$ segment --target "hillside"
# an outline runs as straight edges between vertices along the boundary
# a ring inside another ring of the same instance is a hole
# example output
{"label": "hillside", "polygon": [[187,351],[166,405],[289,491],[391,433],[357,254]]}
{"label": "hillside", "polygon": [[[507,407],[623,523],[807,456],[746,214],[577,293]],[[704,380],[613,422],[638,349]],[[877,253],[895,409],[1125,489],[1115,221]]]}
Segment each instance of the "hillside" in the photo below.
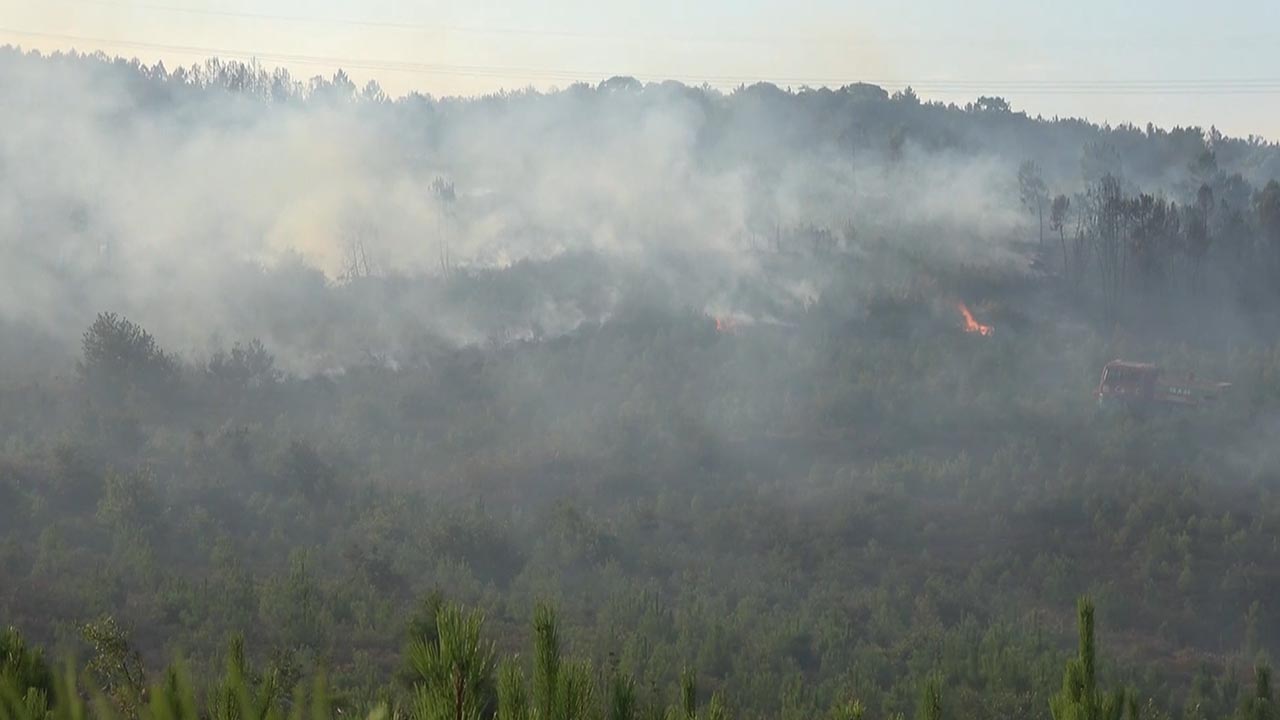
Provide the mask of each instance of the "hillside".
{"label": "hillside", "polygon": [[[832,91],[751,86],[732,92],[626,81],[473,99],[391,98],[332,79],[301,83],[233,62],[174,72],[98,57],[43,57],[6,51],[0,173],[0,619],[53,658],[94,656],[92,628],[120,630],[153,681],[180,656],[203,693],[225,664],[229,638],[239,632],[251,662],[294,680],[325,670],[333,689],[360,712],[406,689],[406,628],[419,633],[442,601],[485,611],[483,633],[504,654],[527,652],[529,621],[540,602],[557,609],[565,646],[601,677],[632,676],[643,701],[664,705],[686,669],[743,717],[813,718],[856,698],[870,718],[917,712],[921,687],[940,687],[948,717],[1047,716],[1075,639],[1077,597],[1096,602],[1105,685],[1131,687],[1145,717],[1226,717],[1242,705],[1256,661],[1279,651],[1280,314],[1280,147],[1196,129],[1116,128],[1029,117],[990,97],[961,108],[859,85]],[[1218,404],[1190,410],[1099,410],[1094,393],[1104,363],[1120,357],[1232,384]]]}

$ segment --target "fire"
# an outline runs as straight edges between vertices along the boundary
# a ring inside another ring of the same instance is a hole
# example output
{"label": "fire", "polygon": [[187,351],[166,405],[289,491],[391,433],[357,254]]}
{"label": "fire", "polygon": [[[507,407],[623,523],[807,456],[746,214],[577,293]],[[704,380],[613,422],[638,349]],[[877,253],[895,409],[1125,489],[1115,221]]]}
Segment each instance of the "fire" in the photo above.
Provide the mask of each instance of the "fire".
{"label": "fire", "polygon": [[983,336],[989,336],[993,334],[994,330],[992,326],[979,323],[975,320],[971,312],[963,302],[957,302],[957,308],[963,316],[964,322],[964,331],[967,333],[977,333]]}
{"label": "fire", "polygon": [[717,333],[731,333],[736,332],[737,324],[735,320],[731,317],[721,317],[717,316],[715,319],[715,327]]}

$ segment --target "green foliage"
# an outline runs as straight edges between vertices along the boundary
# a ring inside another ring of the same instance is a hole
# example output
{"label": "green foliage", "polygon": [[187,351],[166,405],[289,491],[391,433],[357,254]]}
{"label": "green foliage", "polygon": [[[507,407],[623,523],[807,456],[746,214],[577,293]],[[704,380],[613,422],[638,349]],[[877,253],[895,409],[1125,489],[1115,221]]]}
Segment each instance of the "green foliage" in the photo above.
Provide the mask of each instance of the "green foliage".
{"label": "green foliage", "polygon": [[[11,678],[0,678],[0,720],[86,720],[90,715],[88,706],[77,690],[74,671],[70,667],[57,679],[52,694],[33,687],[23,688]],[[93,716],[113,720],[116,711],[106,702],[96,702]]]}
{"label": "green foliage", "polygon": [[[274,687],[255,687],[250,678],[238,645],[234,642],[227,674],[215,691],[211,691],[208,706],[200,707],[195,687],[183,667],[172,666],[166,670],[162,681],[148,690],[146,703],[132,708],[122,708],[100,692],[94,691],[87,703],[77,685],[74,673],[69,670],[49,698],[33,689],[25,697],[15,694],[15,685],[0,681],[0,720],[164,720],[333,720],[343,715],[336,712],[326,682],[319,674],[310,684],[310,689],[304,684],[297,685],[288,704],[283,701],[284,694]],[[387,720],[386,708],[380,706],[369,712],[364,720]]]}
{"label": "green foliage", "polygon": [[496,720],[529,720],[531,712],[530,700],[524,674],[516,660],[509,658],[500,663],[498,673],[497,704]]}
{"label": "green foliage", "polygon": [[[120,679],[133,662],[127,638],[108,618],[85,628],[98,650],[85,669],[95,677],[116,679],[91,690],[87,705],[71,670],[56,684],[37,651],[29,650],[15,633],[5,635],[6,663],[0,675],[0,720],[71,720],[131,718],[142,720],[294,720],[349,717],[354,711],[333,695],[322,672],[305,681],[287,664],[275,663],[262,675],[252,671],[242,637],[233,637],[228,647],[223,678],[204,693],[204,704],[183,663],[168,666],[157,684],[121,698]],[[724,693],[714,692],[705,708],[698,708],[695,675],[689,668],[680,674],[679,703],[661,714],[654,705],[644,711],[632,677],[615,671],[605,697],[597,697],[595,675],[589,662],[553,654],[556,680],[541,687],[556,688],[549,697],[529,697],[517,655],[498,660],[492,643],[483,639],[483,614],[444,602],[437,611],[435,640],[411,637],[408,660],[415,677],[406,707],[391,712],[388,702],[373,703],[364,714],[371,720],[399,716],[461,720],[527,720],[544,717],[571,720],[633,720],[644,717],[728,720],[732,716]],[[1161,716],[1152,705],[1140,709],[1135,692],[1106,695],[1098,689],[1092,603],[1084,597],[1077,608],[1081,642],[1076,656],[1067,663],[1063,689],[1050,702],[1052,718],[1136,720]],[[1241,720],[1273,720],[1275,716],[1269,666],[1257,666],[1254,693],[1238,709]],[[916,715],[922,720],[940,720],[944,715],[942,674],[930,673],[922,685]],[[825,710],[810,705],[807,715],[835,720],[860,720],[866,716],[866,706],[857,700],[833,703]],[[556,643],[557,621],[549,605],[539,604],[535,612],[535,642]],[[785,689],[784,717],[801,717],[806,689],[795,683]],[[126,672],[141,676],[140,667]]]}
{"label": "green foliage", "polygon": [[127,633],[114,618],[108,615],[83,625],[80,632],[91,651],[91,657],[86,667],[91,676],[96,679],[96,687],[122,712],[127,715],[135,714],[146,699],[147,680],[141,657],[130,641]]}
{"label": "green foliage", "polygon": [[706,720],[730,720],[730,714],[727,702],[721,692],[713,693],[706,710]]}
{"label": "green foliage", "polygon": [[44,659],[40,649],[29,646],[17,629],[9,626],[0,633],[0,681],[11,683],[18,688],[34,690],[46,696],[52,693],[54,686],[54,676]]}
{"label": "green foliage", "polygon": [[[729,93],[620,79],[558,93],[509,93],[478,101],[364,98],[358,112],[433,139],[530,107],[643,125],[674,96],[692,110],[691,166],[744,182],[730,216],[723,243],[659,242],[677,272],[652,274],[592,251],[471,268],[442,240],[437,276],[373,272],[361,234],[341,282],[296,259],[228,272],[226,316],[251,320],[233,331],[264,336],[183,361],[137,323],[107,312],[85,327],[48,327],[50,354],[26,349],[34,333],[0,318],[0,618],[67,652],[87,617],[88,672],[51,677],[14,634],[4,638],[3,707],[23,717],[104,713],[221,719],[370,713],[560,719],[584,716],[696,718],[743,718],[1042,717],[1047,705],[1056,719],[1270,717],[1269,675],[1242,693],[1242,669],[1280,650],[1273,567],[1280,567],[1277,418],[1280,413],[1280,187],[1273,179],[1280,146],[1204,132],[1036,120],[993,96],[956,108],[864,85],[835,89],[748,87]],[[304,84],[238,63],[214,62],[182,75],[68,55],[56,67],[86,63],[129,98],[169,113],[187,96],[273,108],[357,97],[346,76]],[[1095,415],[1091,393],[1101,363],[1119,356],[1234,383],[1221,405],[1203,412],[1114,417]],[[911,207],[882,218],[861,203],[880,157],[899,179],[926,179],[932,152],[948,160],[990,156],[1009,189],[931,222],[920,182],[901,184]],[[446,605],[431,587],[482,611],[497,648],[515,647],[534,598],[556,598],[534,612],[533,652],[489,670],[468,653],[468,613],[447,633],[438,623]],[[493,206],[462,171],[433,181],[422,199],[443,213],[445,237],[478,218],[494,228]],[[1096,661],[1092,613],[1081,612],[1077,654],[1063,676],[1060,654],[1071,633],[1059,608],[1088,591],[1124,643],[1108,664]],[[1009,251],[1005,228],[967,227],[968,216],[1012,218],[1021,199],[1024,223],[1048,223],[1060,247]],[[641,243],[687,229],[662,223],[600,223],[608,204],[562,239],[605,225]],[[31,216],[89,215],[68,239],[112,235],[71,197]],[[141,659],[177,654],[191,664],[148,687]],[[776,142],[743,144],[744,130],[767,118],[788,119]],[[990,338],[961,333],[956,300],[998,329]],[[797,162],[814,156],[827,174],[798,183]],[[204,347],[206,324],[194,318],[182,347]],[[440,688],[461,677],[464,708]],[[1137,690],[1106,693],[1103,676]],[[41,63],[13,50],[0,63]]]}
{"label": "green foliage", "polygon": [[334,470],[311,445],[295,439],[289,445],[280,464],[279,475],[282,486],[288,490],[299,493],[306,498],[314,500],[331,491],[335,474]]}
{"label": "green foliage", "polygon": [[[689,715],[680,677],[684,661],[695,664],[706,716],[717,693],[742,717],[918,714],[921,680],[933,671],[947,679],[945,714],[963,718],[1041,714],[1058,688],[1087,710],[1086,667],[1064,685],[1059,660],[1066,624],[1054,609],[1087,589],[1128,642],[1107,669],[1152,701],[1126,713],[1223,716],[1240,705],[1233,672],[1276,650],[1268,568],[1279,562],[1280,498],[1271,486],[1278,460],[1268,423],[1279,402],[1280,353],[1265,342],[1224,350],[1152,340],[1115,341],[1014,311],[1055,297],[1017,281],[931,267],[946,292],[971,297],[979,319],[1016,331],[978,339],[959,333],[953,305],[935,303],[938,287],[864,297],[851,281],[846,303],[826,296],[792,326],[742,328],[725,334],[697,312],[642,311],[553,340],[500,347],[439,350],[429,362],[397,368],[353,366],[331,377],[284,377],[234,403],[201,366],[182,366],[173,417],[137,414],[138,452],[123,452],[99,434],[98,408],[82,383],[54,384],[56,414],[23,430],[4,394],[0,493],[18,503],[0,530],[0,614],[31,636],[66,647],[72,623],[107,612],[136,633],[129,645],[147,659],[182,652],[206,693],[226,637],[240,631],[269,656],[292,658],[272,690],[269,665],[249,683],[292,712],[293,676],[326,673],[345,712],[412,708],[412,678],[383,686],[379,680],[410,668],[405,633],[437,645],[438,588],[484,612],[499,648],[509,648],[534,598],[555,598],[560,612],[536,611],[533,652],[524,656],[525,702],[513,689],[511,713],[563,718],[587,706],[598,713]],[[1102,360],[1131,352],[1237,383],[1241,400],[1195,415],[1103,418],[1094,414],[1089,390]],[[89,683],[121,706],[149,706],[153,690],[118,677]],[[484,711],[503,712],[500,672]],[[635,696],[616,693],[614,671],[634,679]]]}
{"label": "green foliage", "polygon": [[616,672],[610,680],[608,708],[606,715],[607,720],[637,720],[638,712],[636,689],[632,678]]}
{"label": "green foliage", "polygon": [[184,668],[172,665],[166,669],[162,682],[151,688],[148,694],[148,705],[138,714],[151,720],[182,720],[186,718],[200,717],[197,707],[195,690]]}
{"label": "green foliage", "polygon": [[274,385],[282,379],[282,373],[275,365],[275,359],[265,348],[259,340],[255,339],[246,344],[236,343],[229,352],[221,350],[216,351],[211,357],[207,366],[208,375],[220,386],[220,391],[243,392],[248,390],[261,391]]}
{"label": "green foliage", "polygon": [[586,661],[572,661],[563,664],[560,669],[559,678],[559,697],[556,703],[553,717],[559,720],[589,720],[598,714],[595,677],[590,663]]}
{"label": "green foliage", "polygon": [[416,673],[415,695],[411,713],[415,720],[481,720],[491,703],[495,659],[493,645],[480,637],[484,617],[479,611],[467,612],[456,606],[446,604],[440,608],[436,619],[437,637],[433,644],[417,637],[410,645],[410,662]]}
{"label": "green foliage", "polygon": [[690,669],[686,668],[680,675],[680,707],[686,720],[697,720],[697,701],[696,674]]}
{"label": "green foliage", "polygon": [[828,715],[828,720],[863,720],[866,713],[865,706],[859,701],[855,699],[834,705]]}
{"label": "green foliage", "polygon": [[311,572],[305,552],[291,553],[287,575],[275,578],[265,586],[261,600],[261,613],[285,642],[293,646],[317,647],[323,643],[326,627],[323,621],[321,591],[318,580]]}
{"label": "green foliage", "polygon": [[411,660],[413,656],[412,648],[416,642],[430,646],[438,643],[439,637],[437,619],[445,604],[444,596],[438,591],[432,591],[422,599],[411,615],[407,624],[406,640],[402,648],[401,655],[404,660],[400,675],[401,683],[407,687],[412,687],[417,678],[417,674]]}
{"label": "green foliage", "polygon": [[144,394],[147,400],[155,400],[175,380],[178,368],[176,359],[163,351],[150,333],[135,323],[114,313],[100,313],[82,337],[82,357],[77,366],[80,375],[87,388],[99,399],[118,405],[136,393]]}
{"label": "green foliage", "polygon": [[533,700],[537,720],[566,720],[563,705],[562,658],[557,614],[554,609],[545,603],[539,603],[535,608],[533,624],[534,640]]}
{"label": "green foliage", "polygon": [[1060,691],[1050,701],[1050,708],[1054,720],[1119,720],[1126,707],[1126,695],[1124,691],[1105,693],[1097,687],[1097,657],[1094,621],[1095,609],[1092,601],[1086,597],[1078,601],[1077,613],[1079,640],[1077,656],[1068,662]]}
{"label": "green foliage", "polygon": [[1271,667],[1265,662],[1257,664],[1254,673],[1254,693],[1244,700],[1237,713],[1237,717],[1241,720],[1274,720],[1278,715],[1273,694],[1271,680]]}
{"label": "green foliage", "polygon": [[[922,689],[922,694],[917,713],[918,720],[943,720],[941,679],[935,676],[929,678],[925,683]],[[1055,720],[1059,719],[1055,715]]]}

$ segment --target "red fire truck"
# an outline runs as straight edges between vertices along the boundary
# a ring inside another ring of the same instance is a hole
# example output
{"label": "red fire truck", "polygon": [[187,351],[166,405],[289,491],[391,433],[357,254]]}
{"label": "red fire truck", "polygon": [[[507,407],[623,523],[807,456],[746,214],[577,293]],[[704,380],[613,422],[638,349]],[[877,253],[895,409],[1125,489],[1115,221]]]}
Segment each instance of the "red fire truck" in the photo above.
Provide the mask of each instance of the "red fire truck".
{"label": "red fire truck", "polygon": [[1231,384],[1223,382],[1207,382],[1198,380],[1193,373],[1177,377],[1166,375],[1156,364],[1132,362],[1117,359],[1105,364],[1096,395],[1101,406],[1120,405],[1137,408],[1152,406],[1167,406],[1197,407],[1216,402]]}

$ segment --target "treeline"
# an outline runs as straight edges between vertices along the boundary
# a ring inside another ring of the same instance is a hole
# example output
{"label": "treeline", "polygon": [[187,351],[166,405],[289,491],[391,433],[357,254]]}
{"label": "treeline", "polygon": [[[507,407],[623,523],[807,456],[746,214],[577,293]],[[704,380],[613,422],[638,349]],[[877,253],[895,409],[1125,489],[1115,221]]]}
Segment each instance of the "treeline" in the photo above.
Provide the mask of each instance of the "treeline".
{"label": "treeline", "polygon": [[[1007,244],[1028,237],[1027,217],[1016,213],[1018,184],[1042,251],[1040,266],[1060,275],[1093,320],[1112,327],[1136,308],[1208,309],[1220,315],[1186,324],[1217,327],[1239,309],[1271,317],[1234,324],[1237,333],[1275,332],[1276,226],[1280,147],[1261,138],[1229,138],[1213,128],[1099,125],[1076,119],[1029,117],[998,97],[951,105],[860,83],[839,88],[781,88],[763,83],[727,90],[617,78],[546,92],[527,89],[480,98],[388,97],[374,85],[361,90],[343,73],[306,82],[256,64],[212,60],[179,70],[101,55],[43,54],[3,48],[0,63],[23,91],[15,95],[11,164],[56,167],[58,172],[8,176],[11,226],[0,241],[12,292],[48,299],[0,319],[2,371],[20,363],[12,347],[62,342],[103,307],[124,311],[190,349],[217,334],[262,338],[293,369],[334,371],[369,353],[403,364],[424,334],[454,344],[557,335],[615,314],[617,299],[644,291],[701,312],[726,312],[789,321],[822,295],[904,274],[902,262],[885,261],[879,250],[985,267],[1022,260]],[[190,182],[170,206],[149,201],[165,187],[116,181],[115,169],[166,153],[189,158],[191,176],[244,176],[248,183],[206,188]],[[307,206],[314,193],[296,176],[256,188],[255,157],[284,169],[325,158],[311,144],[343,150],[322,172],[333,198],[322,217]],[[63,153],[60,132],[88,132],[97,147],[123,156],[85,168],[77,154]],[[114,115],[56,111],[68,87],[114,102]],[[163,310],[183,304],[212,308],[205,323],[189,324]],[[209,196],[227,197],[227,212],[204,214]],[[189,263],[188,238],[215,264]],[[288,218],[307,218],[318,227],[292,227]],[[283,136],[307,138],[297,146],[274,141]],[[46,111],[80,130],[41,119]],[[78,185],[85,171],[103,176]]]}
{"label": "treeline", "polygon": [[[761,84],[728,92],[619,79],[552,93],[525,91],[471,100],[385,99],[340,77],[308,87],[250,65],[212,63],[181,73],[98,57],[41,57],[0,51],[34,99],[31,109],[57,118],[61,83],[102,91],[120,112],[88,115],[105,147],[149,148],[187,145],[192,122],[243,129],[270,112],[344,105],[344,120],[379,118],[355,184],[419,175],[392,207],[372,206],[335,255],[346,270],[337,281],[298,261],[266,269],[238,257],[211,275],[193,257],[277,228],[275,205],[229,231],[200,192],[185,211],[113,226],[114,208],[152,207],[142,195],[117,205],[63,192],[85,169],[78,154],[63,158],[69,174],[30,188],[44,209],[13,193],[17,229],[0,242],[13,261],[0,343],[0,618],[57,658],[92,649],[88,683],[33,662],[13,634],[4,641],[19,675],[5,702],[35,716],[107,705],[123,713],[241,718],[305,712],[318,694],[320,713],[440,713],[442,678],[467,680],[450,698],[479,715],[557,717],[559,700],[596,715],[614,712],[711,714],[714,692],[735,717],[1045,717],[1060,719],[1269,717],[1267,681],[1247,690],[1256,660],[1280,651],[1280,507],[1276,418],[1280,416],[1280,332],[1257,317],[1274,308],[1277,147],[1194,128],[1144,129],[1030,118],[992,97],[958,108],[868,86],[789,90]],[[399,274],[377,245],[384,207],[418,246],[432,208],[513,234],[546,219],[544,199],[581,195],[586,203],[550,211],[587,224],[530,233],[541,242],[612,228],[623,249],[529,257],[480,271],[458,260],[460,236],[429,249],[435,275]],[[1221,405],[1184,415],[1098,417],[1092,394],[1102,364],[1120,356],[1233,384]],[[1063,282],[987,260],[1024,256],[995,247],[980,220],[1013,207],[1016,163],[1025,158],[1021,196],[1044,233],[1039,261]],[[528,610],[544,599],[563,613],[566,658],[554,693],[534,658],[498,663],[523,652]],[[1061,683],[1071,600],[1089,592],[1118,641],[1107,655],[1084,654]],[[651,194],[593,193],[646,155],[670,156],[649,168]],[[1148,332],[1137,310],[1178,312],[1205,305],[1232,323],[1186,321]],[[56,124],[29,122],[31,158],[63,146]],[[936,177],[976,194],[936,216]],[[623,162],[576,175],[603,137]],[[997,157],[998,204],[967,160]],[[229,673],[224,685],[149,673],[180,656],[193,680]],[[445,643],[432,591],[485,614],[451,611]],[[295,126],[288,122],[242,146],[254,158]],[[754,233],[750,245],[700,246],[722,230]],[[293,216],[314,217],[310,185],[287,198]],[[293,701],[293,688],[320,673],[333,689]],[[138,277],[122,258],[153,262],[151,239],[171,252]],[[671,185],[691,167],[728,183]],[[691,196],[675,229],[649,222]],[[966,334],[958,303],[994,334]],[[336,148],[356,121],[320,132]],[[662,256],[667,263],[629,265],[618,256]],[[405,617],[422,645],[405,652]],[[531,216],[500,212],[527,199]],[[1104,675],[1127,694],[1101,692]],[[209,293],[169,292],[190,282]]]}
{"label": "treeline", "polygon": [[1098,298],[1106,323],[1134,317],[1131,306],[1144,308],[1178,299],[1214,304],[1223,303],[1243,317],[1274,309],[1280,280],[1280,184],[1273,178],[1257,189],[1239,173],[1227,173],[1218,168],[1213,150],[1207,148],[1188,168],[1182,183],[1189,199],[1181,203],[1162,192],[1144,192],[1124,180],[1119,155],[1110,147],[1088,146],[1085,151],[1085,174],[1094,176],[1080,193],[1051,195],[1035,161],[1024,161],[1018,175],[1021,202],[1038,223],[1040,243],[1057,244],[1057,252],[1044,251],[1068,286],[1078,292],[1090,291]]}
{"label": "treeline", "polygon": [[[1085,175],[1096,172],[1098,164],[1122,158],[1126,175],[1132,182],[1156,184],[1168,192],[1175,178],[1210,150],[1224,172],[1258,183],[1280,175],[1280,145],[1260,136],[1230,137],[1213,128],[1096,124],[1080,118],[1041,118],[1016,110],[1004,98],[983,96],[962,104],[923,99],[910,87],[891,92],[874,84],[856,83],[837,88],[781,88],[766,81],[722,91],[708,85],[690,86],[676,81],[644,82],[623,75],[546,92],[518,87],[477,98],[436,97],[418,92],[391,99],[374,80],[359,86],[341,69],[329,77],[295,78],[284,68],[268,68],[259,63],[215,58],[174,68],[99,53],[42,53],[0,45],[0,62],[58,81],[57,73],[70,67],[84,72],[145,112],[171,110],[199,100],[226,109],[234,98],[267,105],[348,105],[395,110],[406,137],[435,149],[456,122],[472,122],[503,110],[519,113],[540,108],[569,126],[591,105],[633,110],[677,102],[696,108],[700,117],[699,154],[709,161],[755,164],[762,180],[778,179],[788,156],[796,160],[822,156],[855,163],[901,158],[912,146],[929,155],[955,150],[970,158],[987,154],[1007,158],[1035,158],[1052,187],[1080,184],[1081,148],[1091,148]],[[765,147],[755,135],[764,127],[778,130]],[[541,131],[545,119],[531,114],[530,122]]]}

